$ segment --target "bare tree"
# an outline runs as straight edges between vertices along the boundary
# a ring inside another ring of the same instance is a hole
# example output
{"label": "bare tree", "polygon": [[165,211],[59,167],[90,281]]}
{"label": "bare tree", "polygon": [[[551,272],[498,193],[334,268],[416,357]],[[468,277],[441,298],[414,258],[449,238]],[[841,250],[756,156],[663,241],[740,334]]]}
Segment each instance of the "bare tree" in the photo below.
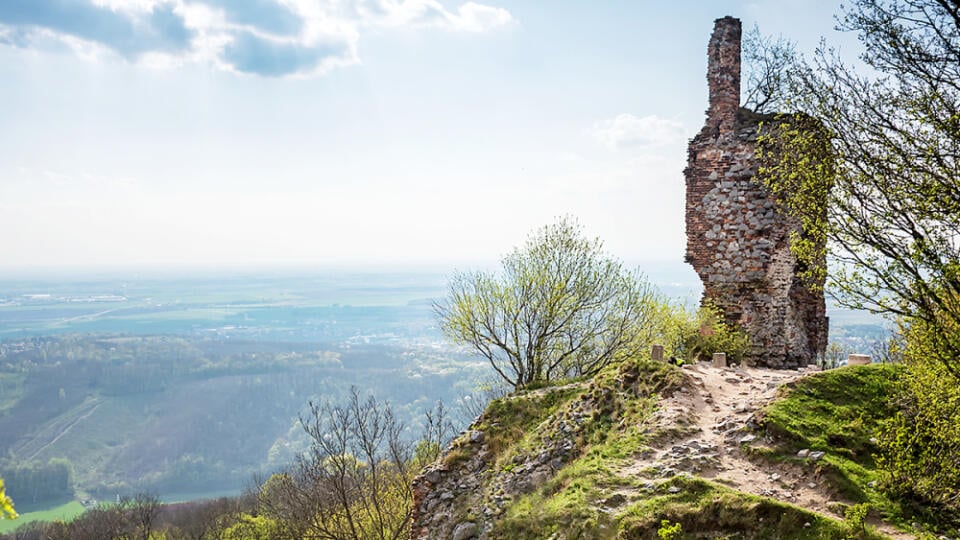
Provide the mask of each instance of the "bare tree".
{"label": "bare tree", "polygon": [[796,45],[780,36],[775,37],[763,35],[756,25],[743,36],[742,57],[745,77],[741,100],[744,107],[761,114],[767,114],[787,111],[791,80],[789,71],[797,65]]}
{"label": "bare tree", "polygon": [[127,519],[132,522],[133,527],[136,531],[137,537],[143,540],[149,540],[159,514],[162,503],[156,495],[147,493],[139,493],[130,499],[121,502],[122,511],[129,517]]}
{"label": "bare tree", "polygon": [[[284,535],[297,538],[324,539],[370,538],[395,540],[409,535],[409,514],[412,502],[411,482],[419,470],[414,461],[414,445],[403,437],[404,426],[393,414],[389,404],[379,402],[374,398],[361,399],[356,388],[352,388],[347,402],[342,405],[310,403],[310,412],[301,418],[301,424],[311,440],[311,447],[288,471],[273,476],[263,483],[259,491],[261,506],[265,514],[278,521]],[[442,423],[442,417],[434,419]]]}

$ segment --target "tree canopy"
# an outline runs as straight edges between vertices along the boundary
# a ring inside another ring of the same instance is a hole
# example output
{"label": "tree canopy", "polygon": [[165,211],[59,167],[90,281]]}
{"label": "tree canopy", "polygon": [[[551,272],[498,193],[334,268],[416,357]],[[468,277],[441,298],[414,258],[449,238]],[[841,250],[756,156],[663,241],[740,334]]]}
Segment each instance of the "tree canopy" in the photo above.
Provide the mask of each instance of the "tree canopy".
{"label": "tree canopy", "polygon": [[647,345],[644,335],[650,332],[660,302],[643,276],[625,269],[622,263],[606,254],[600,241],[585,237],[578,223],[569,218],[564,218],[531,234],[523,247],[515,249],[503,258],[500,273],[458,272],[450,279],[448,298],[435,306],[443,330],[456,343],[466,345],[490,362],[496,373],[516,389],[533,383],[552,381],[565,377],[595,374],[619,354],[634,352]]}
{"label": "tree canopy", "polygon": [[[938,345],[931,349],[952,375],[960,377],[960,335],[950,330],[960,322],[960,116],[960,6],[948,0],[854,0],[840,20],[841,29],[856,32],[866,49],[860,58],[867,67],[859,69],[841,59],[837,52],[822,45],[810,62],[798,60],[785,67],[787,83],[782,86],[782,105],[817,120],[822,130],[782,129],[768,132],[778,147],[815,149],[814,155],[786,152],[780,160],[766,163],[768,170],[792,171],[774,178],[771,183],[786,182],[797,206],[825,186],[823,175],[832,175],[825,233],[835,265],[828,278],[828,287],[843,304],[922,322]],[[825,136],[826,146],[817,142]]]}

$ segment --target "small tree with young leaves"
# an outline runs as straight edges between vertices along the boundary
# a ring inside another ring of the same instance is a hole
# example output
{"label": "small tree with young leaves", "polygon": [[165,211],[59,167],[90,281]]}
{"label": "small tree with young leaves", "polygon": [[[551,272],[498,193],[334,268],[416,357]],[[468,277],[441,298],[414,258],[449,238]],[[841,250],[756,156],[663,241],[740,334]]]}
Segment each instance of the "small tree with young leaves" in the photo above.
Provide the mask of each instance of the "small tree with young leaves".
{"label": "small tree with young leaves", "polygon": [[651,328],[659,298],[640,274],[626,270],[620,262],[604,253],[601,241],[584,237],[579,225],[568,217],[535,232],[522,248],[517,248],[502,259],[502,270],[498,274],[483,272],[456,273],[450,281],[447,300],[434,306],[443,330],[455,343],[466,345],[488,360],[496,373],[515,388],[572,376],[588,376],[596,373],[619,355],[638,353],[648,345],[642,335]]}

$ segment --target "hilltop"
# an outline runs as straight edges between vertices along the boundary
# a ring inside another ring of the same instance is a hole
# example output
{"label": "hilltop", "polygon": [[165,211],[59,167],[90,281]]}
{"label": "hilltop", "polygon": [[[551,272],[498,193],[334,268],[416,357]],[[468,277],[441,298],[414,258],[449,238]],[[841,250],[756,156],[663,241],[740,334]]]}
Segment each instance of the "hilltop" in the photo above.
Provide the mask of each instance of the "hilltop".
{"label": "hilltop", "polygon": [[914,538],[903,530],[927,525],[921,509],[908,509],[877,490],[873,431],[890,412],[887,398],[899,368],[887,365],[842,368],[830,371],[715,368],[703,363],[680,368],[648,361],[630,361],[610,367],[592,379],[521,392],[494,402],[415,482],[414,538],[656,538],[675,526],[691,537],[774,538]]}

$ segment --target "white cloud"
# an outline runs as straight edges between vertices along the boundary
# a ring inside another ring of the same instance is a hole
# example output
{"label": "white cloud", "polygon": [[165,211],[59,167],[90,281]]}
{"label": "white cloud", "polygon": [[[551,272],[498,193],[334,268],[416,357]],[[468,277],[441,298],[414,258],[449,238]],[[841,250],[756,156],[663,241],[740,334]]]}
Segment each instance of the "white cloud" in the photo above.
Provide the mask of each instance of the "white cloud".
{"label": "white cloud", "polygon": [[455,29],[473,32],[481,32],[507,25],[513,21],[511,14],[505,9],[482,5],[472,2],[468,2],[459,7],[458,12],[458,17],[452,20]]}
{"label": "white cloud", "polygon": [[362,26],[393,28],[407,27],[418,28],[437,28],[451,31],[482,32],[496,29],[515,21],[510,13],[505,9],[469,2],[462,4],[453,12],[436,0],[373,0],[357,2],[353,11],[354,21]]}
{"label": "white cloud", "polygon": [[682,142],[687,138],[686,129],[681,122],[653,115],[638,117],[628,113],[621,113],[615,117],[595,124],[591,132],[594,138],[609,148],[617,150],[645,147],[657,147],[675,144]]}
{"label": "white cloud", "polygon": [[334,67],[357,63],[358,42],[365,30],[380,28],[434,28],[457,32],[478,33],[496,29],[515,21],[508,10],[469,1],[451,10],[436,0],[354,0],[319,2],[315,0],[76,0],[66,3],[55,0],[36,0],[20,7],[0,5],[0,44],[24,48],[37,48],[52,38],[61,41],[83,58],[96,59],[108,52],[146,66],[172,68],[188,62],[207,62],[221,69],[269,77],[313,75],[323,73]]}

